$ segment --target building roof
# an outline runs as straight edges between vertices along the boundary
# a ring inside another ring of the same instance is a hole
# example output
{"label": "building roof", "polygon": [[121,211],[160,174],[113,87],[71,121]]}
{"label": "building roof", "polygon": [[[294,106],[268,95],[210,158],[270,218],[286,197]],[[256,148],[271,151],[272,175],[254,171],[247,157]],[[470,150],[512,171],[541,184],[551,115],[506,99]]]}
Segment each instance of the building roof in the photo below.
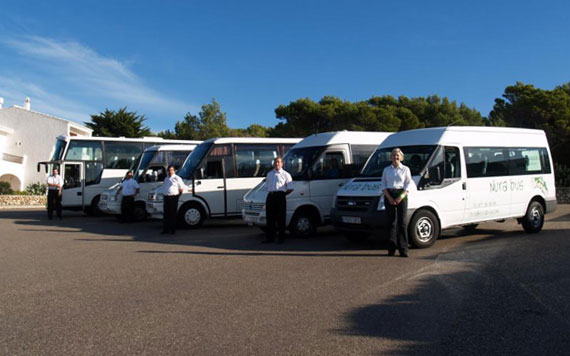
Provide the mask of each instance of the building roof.
{"label": "building roof", "polygon": [[17,105],[12,106],[7,108],[0,109],[0,112],[3,112],[11,110],[16,110],[24,112],[42,116],[50,119],[62,121],[77,129],[91,134],[94,131],[86,126],[85,126],[70,120],[65,119],[52,115],[32,110],[28,110],[22,107]]}

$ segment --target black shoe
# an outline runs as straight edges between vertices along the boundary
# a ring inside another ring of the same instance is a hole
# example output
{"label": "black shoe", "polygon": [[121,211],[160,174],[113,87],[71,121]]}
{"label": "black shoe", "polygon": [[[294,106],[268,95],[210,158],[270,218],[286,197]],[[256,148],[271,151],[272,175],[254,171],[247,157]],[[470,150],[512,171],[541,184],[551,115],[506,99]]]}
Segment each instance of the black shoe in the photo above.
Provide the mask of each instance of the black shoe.
{"label": "black shoe", "polygon": [[62,216],[58,216],[58,219],[61,220],[62,220]]}
{"label": "black shoe", "polygon": [[48,217],[48,220],[53,220],[53,218],[52,217]]}
{"label": "black shoe", "polygon": [[395,249],[389,249],[388,252],[388,256],[394,256],[395,254]]}
{"label": "black shoe", "polygon": [[284,239],[281,238],[277,240],[277,244],[283,244],[284,243]]}
{"label": "black shoe", "polygon": [[162,230],[160,234],[162,235],[165,234],[168,234],[168,231],[164,230],[163,231]]}
{"label": "black shoe", "polygon": [[406,251],[399,251],[400,257],[402,257],[407,258],[408,256],[408,255]]}
{"label": "black shoe", "polygon": [[175,235],[176,232],[173,230],[171,231],[170,232],[171,235]]}
{"label": "black shoe", "polygon": [[274,239],[266,239],[261,242],[263,243],[273,243],[274,241]]}

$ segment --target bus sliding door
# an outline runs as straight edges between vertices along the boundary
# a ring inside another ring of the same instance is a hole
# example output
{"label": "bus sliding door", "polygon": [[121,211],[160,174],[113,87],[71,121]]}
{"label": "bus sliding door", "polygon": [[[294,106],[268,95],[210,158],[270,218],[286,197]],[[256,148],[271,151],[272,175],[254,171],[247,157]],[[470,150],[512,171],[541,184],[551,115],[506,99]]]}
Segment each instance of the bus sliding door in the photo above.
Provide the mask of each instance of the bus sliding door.
{"label": "bus sliding door", "polygon": [[62,163],[62,176],[64,183],[62,194],[62,207],[84,207],[84,180],[83,163]]}

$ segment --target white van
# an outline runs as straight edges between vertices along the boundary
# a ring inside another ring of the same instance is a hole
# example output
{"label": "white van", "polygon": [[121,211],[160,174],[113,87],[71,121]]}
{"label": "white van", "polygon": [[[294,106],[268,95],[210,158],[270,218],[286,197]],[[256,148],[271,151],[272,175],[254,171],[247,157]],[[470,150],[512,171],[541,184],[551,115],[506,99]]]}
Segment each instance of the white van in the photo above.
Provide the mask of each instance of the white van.
{"label": "white van", "polygon": [[[339,131],[311,135],[292,147],[284,158],[284,167],[292,176],[294,183],[294,191],[287,196],[287,208],[286,223],[292,233],[299,236],[309,235],[315,232],[317,226],[329,222],[332,203],[336,192],[345,182],[358,173],[370,155],[376,148],[390,133],[380,132],[361,132]],[[244,207],[242,211],[242,217],[246,223],[265,229],[266,223],[265,203],[267,195],[265,181],[244,196]]]}
{"label": "white van", "polygon": [[[181,225],[192,228],[200,226],[207,217],[239,217],[242,207],[244,194],[263,180],[268,171],[272,169],[272,164],[275,157],[284,155],[286,151],[301,139],[295,138],[217,138],[206,140],[195,148],[177,173],[185,182],[189,189],[181,195],[179,200],[178,217]],[[147,212],[154,218],[162,218],[163,212],[163,194],[160,186],[148,194],[146,206]]]}
{"label": "white van", "polygon": [[403,163],[410,168],[415,186],[411,189],[408,200],[408,228],[409,240],[412,245],[421,248],[429,247],[437,240],[442,229],[454,226],[463,226],[472,230],[482,221],[516,218],[526,231],[531,233],[541,231],[544,221],[544,214],[554,211],[556,207],[556,198],[553,166],[546,135],[540,130],[492,127],[447,127],[412,130],[396,133],[384,141],[370,158],[363,169],[361,178],[354,179],[338,190],[332,215],[334,226],[352,238],[363,237],[377,228],[386,227],[384,200],[380,190],[380,179],[383,170],[390,162],[390,151],[399,146],[405,155]]}
{"label": "white van", "polygon": [[[146,149],[140,158],[136,168],[133,173],[133,178],[139,183],[140,191],[135,197],[135,210],[133,214],[136,221],[140,221],[146,219],[147,215],[146,208],[146,198],[149,192],[161,185],[166,175],[167,167],[172,164],[177,169],[182,166],[188,156],[197,145],[194,144],[190,145],[169,145],[153,146]],[[104,213],[114,215],[121,215],[121,209],[122,195],[117,196],[117,192],[120,186],[119,182],[102,193],[98,205],[100,210]]]}

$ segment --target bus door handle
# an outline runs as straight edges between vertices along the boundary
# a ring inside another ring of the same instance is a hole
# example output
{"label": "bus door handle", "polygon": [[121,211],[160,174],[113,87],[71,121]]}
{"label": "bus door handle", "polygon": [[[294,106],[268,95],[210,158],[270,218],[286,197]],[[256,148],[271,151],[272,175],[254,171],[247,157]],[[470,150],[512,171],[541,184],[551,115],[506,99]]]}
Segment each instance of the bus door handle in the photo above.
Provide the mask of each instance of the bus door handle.
{"label": "bus door handle", "polygon": [[216,188],[220,189],[224,188],[224,186],[219,186]]}
{"label": "bus door handle", "polygon": [[339,183],[338,186],[339,187],[343,186],[344,183]]}
{"label": "bus door handle", "polygon": [[201,181],[198,181],[194,184],[198,185],[201,185]]}
{"label": "bus door handle", "polygon": [[82,192],[77,192],[77,194],[76,192],[77,196],[81,196],[82,194]]}
{"label": "bus door handle", "polygon": [[468,189],[467,188],[466,182],[463,182],[462,185],[462,189],[464,190]]}

